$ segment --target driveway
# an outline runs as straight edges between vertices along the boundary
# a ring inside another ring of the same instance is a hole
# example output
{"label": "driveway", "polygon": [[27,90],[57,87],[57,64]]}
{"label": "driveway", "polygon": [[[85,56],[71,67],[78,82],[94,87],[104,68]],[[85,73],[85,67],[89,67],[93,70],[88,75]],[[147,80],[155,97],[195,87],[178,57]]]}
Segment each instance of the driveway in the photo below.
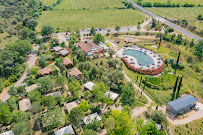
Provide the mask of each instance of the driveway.
{"label": "driveway", "polygon": [[[27,72],[29,68],[33,68],[32,67],[35,63],[35,62],[37,55],[37,51],[39,47],[37,44],[35,47],[34,45],[34,49],[32,53],[30,58],[28,60],[28,68],[23,74],[19,80],[18,80],[14,86],[17,87],[19,87],[22,83],[27,77]],[[4,99],[1,101],[6,102],[7,102],[7,100],[12,96],[8,94],[7,91],[4,90],[4,92],[0,93],[5,95],[5,97],[1,99]]]}
{"label": "driveway", "polygon": [[189,36],[190,38],[194,38],[196,40],[202,39],[203,38],[199,37],[192,33],[186,30],[175,24],[170,22],[170,21],[165,20],[164,18],[160,17],[149,11],[145,9],[141,6],[138,5],[130,0],[126,0],[127,2],[131,2],[133,6],[137,8],[147,14],[151,16],[157,20],[159,20],[159,21],[164,23],[171,27],[172,27],[178,31],[184,34],[185,35]]}

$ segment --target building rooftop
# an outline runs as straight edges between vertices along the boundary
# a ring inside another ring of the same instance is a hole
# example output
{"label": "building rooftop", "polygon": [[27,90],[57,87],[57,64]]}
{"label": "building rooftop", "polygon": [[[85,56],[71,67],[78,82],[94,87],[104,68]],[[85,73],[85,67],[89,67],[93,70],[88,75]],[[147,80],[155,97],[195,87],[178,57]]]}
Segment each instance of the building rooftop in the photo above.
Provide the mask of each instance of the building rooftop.
{"label": "building rooftop", "polygon": [[98,45],[99,45],[103,48],[105,49],[103,50],[106,50],[110,48],[108,47],[103,43],[99,43]]}
{"label": "building rooftop", "polygon": [[67,126],[55,131],[54,132],[55,135],[63,135],[68,134],[66,135],[71,135],[75,134],[75,133],[71,125]]}
{"label": "building rooftop", "polygon": [[41,69],[38,71],[40,75],[47,75],[51,73],[52,71],[53,70],[49,67],[44,67],[46,68]]}
{"label": "building rooftop", "polygon": [[113,101],[117,99],[119,95],[119,94],[116,93],[111,91],[108,91],[103,95],[107,96],[113,100]]}
{"label": "building rooftop", "polygon": [[167,104],[171,105],[174,109],[174,110],[178,110],[186,106],[195,102],[197,102],[197,100],[194,96],[190,95],[186,95],[173,101],[168,102]]}
{"label": "building rooftop", "polygon": [[69,73],[70,76],[77,76],[82,74],[82,73],[79,69],[75,68],[72,68]]}
{"label": "building rooftop", "polygon": [[33,90],[37,88],[39,86],[37,84],[33,84],[33,85],[25,87],[26,89],[26,93],[28,93]]}
{"label": "building rooftop", "polygon": [[60,91],[58,91],[51,93],[46,95],[46,96],[50,96],[54,97],[59,96],[61,97],[62,95]]}
{"label": "building rooftop", "polygon": [[62,56],[68,55],[69,51],[65,50],[61,50],[60,52],[59,50],[59,54],[64,55]]}
{"label": "building rooftop", "polygon": [[53,46],[53,50],[57,52],[63,49],[62,47],[58,46],[54,47]]}
{"label": "building rooftop", "polygon": [[1,135],[14,135],[14,134],[12,130],[5,132],[0,134]]}
{"label": "building rooftop", "polygon": [[91,42],[83,43],[85,42],[79,42],[78,45],[78,47],[82,49],[83,51],[87,53],[87,52],[91,51],[92,48],[97,46],[95,43]]}
{"label": "building rooftop", "polygon": [[63,64],[68,65],[69,64],[73,64],[73,63],[69,58],[65,58],[64,57]]}
{"label": "building rooftop", "polygon": [[67,109],[69,113],[70,113],[70,112],[72,109],[77,107],[78,105],[76,101],[71,101],[73,102],[67,103],[64,104],[66,109]]}
{"label": "building rooftop", "polygon": [[101,121],[101,119],[97,112],[92,114],[91,114],[83,118],[84,123],[87,125],[92,122],[93,122],[95,118],[99,121]]}
{"label": "building rooftop", "polygon": [[95,84],[91,82],[87,82],[89,83],[84,84],[84,87],[89,90],[92,91],[92,89]]}
{"label": "building rooftop", "polygon": [[31,109],[31,101],[28,99],[24,99],[20,101],[19,102],[19,107],[22,111],[26,111],[30,109]]}

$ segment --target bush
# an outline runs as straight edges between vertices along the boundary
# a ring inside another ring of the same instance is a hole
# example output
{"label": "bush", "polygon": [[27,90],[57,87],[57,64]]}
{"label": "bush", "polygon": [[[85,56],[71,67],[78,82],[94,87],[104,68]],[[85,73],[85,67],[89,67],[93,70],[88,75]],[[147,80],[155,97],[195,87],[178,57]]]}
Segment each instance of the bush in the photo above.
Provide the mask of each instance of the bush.
{"label": "bush", "polygon": [[140,32],[136,32],[135,35],[136,36],[140,36]]}

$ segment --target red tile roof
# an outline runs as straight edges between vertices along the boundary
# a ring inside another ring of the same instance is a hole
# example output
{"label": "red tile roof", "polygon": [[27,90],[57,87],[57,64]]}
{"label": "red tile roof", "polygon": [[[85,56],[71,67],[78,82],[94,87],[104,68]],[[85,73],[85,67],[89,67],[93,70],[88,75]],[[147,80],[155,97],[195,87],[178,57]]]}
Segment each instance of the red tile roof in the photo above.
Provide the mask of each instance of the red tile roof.
{"label": "red tile roof", "polygon": [[76,68],[72,68],[69,73],[70,76],[75,76],[82,75],[82,72]]}
{"label": "red tile roof", "polygon": [[70,64],[73,65],[72,61],[68,58],[64,58],[63,63],[63,64],[68,65]]}
{"label": "red tile roof", "polygon": [[98,46],[94,43],[90,42],[86,43],[82,42],[79,42],[78,45],[78,47],[82,49],[83,51],[87,53],[87,52],[91,51],[92,46],[93,47],[95,47]]}

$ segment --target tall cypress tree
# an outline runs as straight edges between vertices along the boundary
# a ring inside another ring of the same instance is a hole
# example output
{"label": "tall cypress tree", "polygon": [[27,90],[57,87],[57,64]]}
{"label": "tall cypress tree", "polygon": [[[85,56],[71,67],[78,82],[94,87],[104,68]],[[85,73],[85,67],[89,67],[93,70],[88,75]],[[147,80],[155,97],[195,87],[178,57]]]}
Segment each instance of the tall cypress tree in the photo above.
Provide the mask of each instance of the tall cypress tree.
{"label": "tall cypress tree", "polygon": [[172,101],[174,99],[177,86],[179,78],[178,76],[177,76],[175,84],[173,90]]}
{"label": "tall cypress tree", "polygon": [[139,77],[138,76],[137,74],[137,78],[136,82],[137,82]]}
{"label": "tall cypress tree", "polygon": [[177,66],[180,58],[180,56],[181,52],[180,50],[177,60],[176,64]]}
{"label": "tall cypress tree", "polygon": [[179,96],[179,94],[182,82],[183,76],[182,76],[179,83],[176,95],[176,100]]}
{"label": "tall cypress tree", "polygon": [[157,51],[160,47],[162,39],[161,35],[160,34],[160,39],[158,49],[157,47]]}
{"label": "tall cypress tree", "polygon": [[142,77],[141,76],[139,87],[140,87],[142,81]]}

